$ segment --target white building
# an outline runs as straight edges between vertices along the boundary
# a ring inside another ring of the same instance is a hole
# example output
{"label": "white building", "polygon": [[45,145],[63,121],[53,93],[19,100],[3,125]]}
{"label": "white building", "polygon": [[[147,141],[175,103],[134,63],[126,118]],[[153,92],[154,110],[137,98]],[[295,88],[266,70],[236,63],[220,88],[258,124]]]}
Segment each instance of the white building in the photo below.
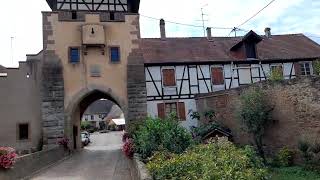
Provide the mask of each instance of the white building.
{"label": "white building", "polygon": [[163,118],[171,112],[176,112],[181,121],[181,125],[187,128],[198,125],[198,122],[190,117],[191,113],[197,111],[196,103],[194,99],[195,95],[201,93],[207,93],[234,88],[268,79],[272,73],[277,71],[281,73],[284,79],[290,79],[294,78],[298,75],[313,75],[312,61],[319,57],[319,46],[311,40],[302,34],[290,35],[271,35],[270,29],[266,29],[266,36],[260,36],[251,31],[243,37],[211,37],[210,29],[208,29],[208,38],[169,38],[163,37],[159,39],[151,38],[142,40],[142,50],[144,54],[145,62],[145,70],[147,93],[147,111],[150,116]]}

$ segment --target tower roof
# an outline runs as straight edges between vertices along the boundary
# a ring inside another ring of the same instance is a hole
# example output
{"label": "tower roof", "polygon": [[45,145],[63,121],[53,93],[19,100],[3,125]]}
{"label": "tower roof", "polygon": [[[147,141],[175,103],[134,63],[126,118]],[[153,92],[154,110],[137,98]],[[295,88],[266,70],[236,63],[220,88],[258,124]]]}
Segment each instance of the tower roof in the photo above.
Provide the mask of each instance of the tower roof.
{"label": "tower roof", "polygon": [[46,0],[48,4],[53,11],[102,11],[117,12],[121,12],[138,13],[139,10],[140,0],[80,0],[76,1],[72,0]]}

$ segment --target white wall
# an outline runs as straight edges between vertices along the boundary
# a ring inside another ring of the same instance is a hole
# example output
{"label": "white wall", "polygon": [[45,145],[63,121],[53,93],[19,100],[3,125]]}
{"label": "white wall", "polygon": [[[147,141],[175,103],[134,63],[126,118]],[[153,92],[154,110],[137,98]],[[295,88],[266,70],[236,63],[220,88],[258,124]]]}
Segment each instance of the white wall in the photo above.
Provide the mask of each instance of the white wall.
{"label": "white wall", "polygon": [[[186,121],[180,121],[180,124],[187,129],[191,129],[189,128],[193,126],[198,126],[198,122],[197,121],[192,119],[190,116],[192,112],[197,112],[196,103],[194,99],[183,99],[185,100],[180,100],[176,102],[184,102],[185,104],[186,117]],[[158,113],[157,104],[160,103],[167,102],[165,101],[148,101],[147,103],[147,107],[148,115],[152,117],[158,117]]]}
{"label": "white wall", "polygon": [[[164,103],[168,101],[181,102],[185,102],[187,114],[190,110],[197,111],[195,102],[194,95],[201,93],[208,93],[233,88],[239,87],[240,85],[244,85],[266,80],[270,74],[271,65],[282,65],[283,73],[285,79],[295,78],[295,72],[294,65],[291,61],[287,63],[257,64],[237,64],[229,63],[231,64],[203,65],[190,65],[168,66],[154,66],[145,68],[146,76],[147,97],[148,101],[147,106],[148,114],[154,117],[158,116],[157,103]],[[172,87],[162,87],[162,69],[170,68],[175,69],[176,77],[176,86]],[[213,85],[211,77],[211,67],[223,67],[225,80],[225,85]],[[188,128],[191,126],[197,126],[197,122],[191,119],[189,113],[187,116],[187,121],[181,123],[184,127]]]}

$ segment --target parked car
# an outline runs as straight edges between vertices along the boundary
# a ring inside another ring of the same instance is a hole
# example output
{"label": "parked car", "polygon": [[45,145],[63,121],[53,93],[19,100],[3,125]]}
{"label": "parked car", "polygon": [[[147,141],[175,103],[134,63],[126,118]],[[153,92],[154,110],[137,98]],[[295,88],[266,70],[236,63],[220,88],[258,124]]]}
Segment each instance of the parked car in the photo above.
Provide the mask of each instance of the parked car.
{"label": "parked car", "polygon": [[81,133],[81,141],[83,146],[87,146],[90,142],[90,139],[85,133]]}
{"label": "parked car", "polygon": [[90,133],[86,131],[82,131],[81,133],[86,135],[88,137],[89,141],[89,143],[91,143],[90,134]]}

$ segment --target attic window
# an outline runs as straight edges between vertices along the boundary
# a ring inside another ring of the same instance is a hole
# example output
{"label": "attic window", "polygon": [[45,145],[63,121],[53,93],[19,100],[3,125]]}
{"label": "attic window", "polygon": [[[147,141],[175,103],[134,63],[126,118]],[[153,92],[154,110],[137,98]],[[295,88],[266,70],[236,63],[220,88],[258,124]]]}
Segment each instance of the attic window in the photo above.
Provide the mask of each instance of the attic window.
{"label": "attic window", "polygon": [[256,53],[256,44],[254,43],[245,43],[245,46],[247,58],[251,58],[255,59],[257,58]]}

